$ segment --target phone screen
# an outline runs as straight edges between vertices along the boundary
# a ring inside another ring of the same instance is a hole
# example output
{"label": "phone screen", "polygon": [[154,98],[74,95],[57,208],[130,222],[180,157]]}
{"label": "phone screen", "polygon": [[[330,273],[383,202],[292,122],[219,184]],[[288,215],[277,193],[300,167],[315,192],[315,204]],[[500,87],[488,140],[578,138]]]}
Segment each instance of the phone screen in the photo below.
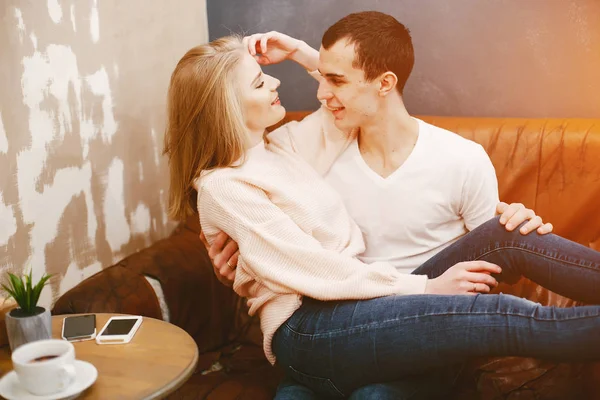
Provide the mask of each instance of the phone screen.
{"label": "phone screen", "polygon": [[94,334],[96,325],[96,317],[93,313],[88,315],[75,316],[69,317],[65,317],[64,323],[63,336],[67,339],[81,338],[82,337],[91,336]]}
{"label": "phone screen", "polygon": [[113,319],[111,321],[101,335],[127,335],[133,327],[137,321],[137,319]]}

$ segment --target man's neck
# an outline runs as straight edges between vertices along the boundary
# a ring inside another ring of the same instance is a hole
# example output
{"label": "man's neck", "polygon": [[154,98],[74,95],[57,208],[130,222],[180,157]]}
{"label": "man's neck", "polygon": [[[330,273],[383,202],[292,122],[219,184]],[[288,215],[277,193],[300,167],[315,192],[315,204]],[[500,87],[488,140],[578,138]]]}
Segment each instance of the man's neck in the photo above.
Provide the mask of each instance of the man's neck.
{"label": "man's neck", "polygon": [[399,96],[397,100],[389,101],[379,111],[378,115],[371,119],[371,123],[360,127],[358,139],[359,147],[363,154],[370,154],[375,157],[385,160],[393,157],[394,153],[403,152],[414,145],[418,136],[418,122],[410,116]]}

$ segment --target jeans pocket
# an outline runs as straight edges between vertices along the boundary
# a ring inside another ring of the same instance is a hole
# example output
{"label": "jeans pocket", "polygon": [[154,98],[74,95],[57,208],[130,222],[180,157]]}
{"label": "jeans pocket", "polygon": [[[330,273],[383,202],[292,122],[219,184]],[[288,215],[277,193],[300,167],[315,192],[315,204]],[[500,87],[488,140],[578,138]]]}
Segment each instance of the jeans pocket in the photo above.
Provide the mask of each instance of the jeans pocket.
{"label": "jeans pocket", "polygon": [[289,366],[289,374],[294,380],[303,385],[311,389],[317,393],[315,394],[331,397],[337,398],[341,398],[345,397],[342,392],[338,390],[338,389],[330,379],[326,378],[317,377],[310,375],[304,373],[297,370],[291,366]]}

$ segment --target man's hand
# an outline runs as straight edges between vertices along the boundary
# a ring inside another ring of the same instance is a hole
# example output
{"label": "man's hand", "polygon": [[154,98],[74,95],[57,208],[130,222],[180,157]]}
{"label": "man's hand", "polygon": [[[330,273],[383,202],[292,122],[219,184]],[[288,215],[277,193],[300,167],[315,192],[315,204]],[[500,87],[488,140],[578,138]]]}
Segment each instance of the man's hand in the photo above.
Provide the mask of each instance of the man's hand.
{"label": "man's hand", "polygon": [[473,295],[479,293],[488,293],[499,284],[497,280],[490,275],[493,273],[501,273],[501,268],[497,265],[484,261],[474,261],[462,262],[454,265],[437,278],[431,279],[427,282],[425,294],[456,295]]}
{"label": "man's hand", "polygon": [[288,59],[296,62],[300,64],[306,69],[310,71],[316,70],[318,66],[319,55],[318,51],[308,46],[305,42],[275,31],[265,33],[259,33],[248,36],[243,39],[244,43],[248,48],[249,53],[253,56],[260,65],[269,65],[276,64]]}
{"label": "man's hand", "polygon": [[226,286],[231,287],[234,282],[239,254],[238,244],[228,237],[226,233],[221,232],[216,236],[215,240],[210,247],[203,232],[201,230],[200,238],[207,250],[213,265],[214,272],[218,280]]}
{"label": "man's hand", "polygon": [[540,234],[546,234],[552,232],[554,226],[550,223],[543,223],[542,218],[536,215],[534,211],[525,207],[523,204],[517,203],[508,204],[501,201],[497,206],[496,213],[500,215],[500,223],[505,226],[507,231],[511,231],[517,227],[522,223],[529,220],[520,230],[521,234],[526,235],[535,230]]}

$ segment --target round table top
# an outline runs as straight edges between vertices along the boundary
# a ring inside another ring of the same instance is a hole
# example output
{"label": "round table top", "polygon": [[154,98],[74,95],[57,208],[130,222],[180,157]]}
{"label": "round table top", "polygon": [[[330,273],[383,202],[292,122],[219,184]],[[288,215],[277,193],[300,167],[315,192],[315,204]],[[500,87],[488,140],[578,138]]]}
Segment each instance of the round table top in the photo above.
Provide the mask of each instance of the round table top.
{"label": "round table top", "polygon": [[[77,399],[155,399],[162,398],[173,392],[187,381],[194,371],[198,360],[198,348],[193,339],[182,329],[172,324],[156,319],[144,317],[143,322],[129,344],[99,345],[93,340],[73,343],[77,359],[89,362],[95,366],[98,371],[98,377],[95,383]],[[2,375],[13,369],[9,346],[0,349],[0,368]],[[52,316],[52,329],[54,338],[61,338],[63,318],[70,315]],[[96,313],[96,328],[98,333],[111,316],[121,314],[108,314]]]}

